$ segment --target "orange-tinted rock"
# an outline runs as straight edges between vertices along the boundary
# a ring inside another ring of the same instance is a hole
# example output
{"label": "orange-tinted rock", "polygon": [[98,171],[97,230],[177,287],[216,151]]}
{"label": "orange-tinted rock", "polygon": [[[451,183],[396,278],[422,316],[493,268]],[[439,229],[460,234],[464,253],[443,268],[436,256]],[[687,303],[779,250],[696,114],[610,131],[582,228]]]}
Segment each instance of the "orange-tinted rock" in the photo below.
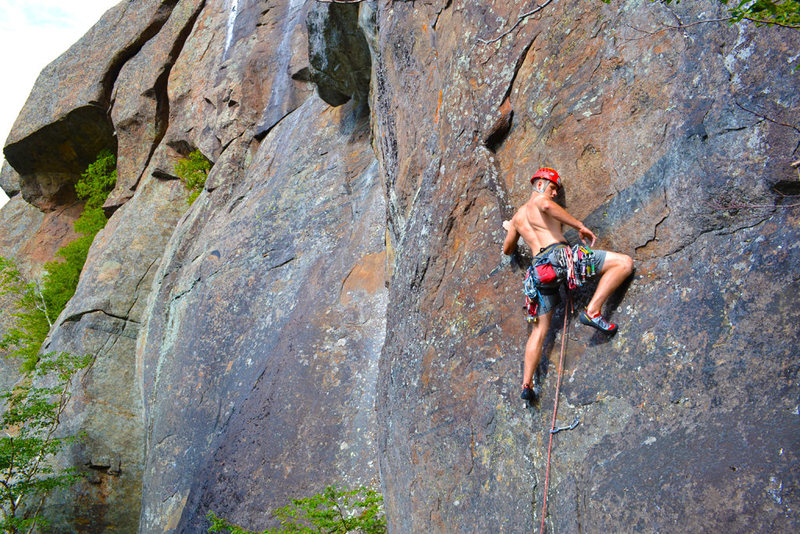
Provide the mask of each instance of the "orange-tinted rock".
{"label": "orange-tinted rock", "polygon": [[[357,31],[354,5],[244,0],[127,3],[112,13],[138,9],[148,34],[118,66],[111,118],[118,131],[121,181],[108,207],[119,207],[93,247],[75,298],[52,334],[52,347],[98,354],[89,376],[76,388],[65,426],[86,429],[92,439],[70,452],[91,474],[89,481],[53,498],[47,509],[63,531],[202,532],[208,509],[255,530],[271,525],[267,510],[334,483],[382,485],[390,529],[396,532],[530,532],[539,524],[560,337],[555,325],[546,342],[542,402],[528,409],[519,398],[522,354],[530,327],[523,319],[521,281],[531,251],[504,258],[502,222],[530,195],[529,177],[541,165],[555,166],[565,179],[564,205],[600,236],[599,246],[633,255],[637,274],[605,307],[621,331],[610,340],[570,320],[558,425],[581,424],[554,437],[546,526],[552,531],[648,531],[797,530],[798,368],[796,364],[798,219],[785,194],[797,193],[795,121],[800,105],[789,66],[800,46],[793,30],[693,22],[721,15],[718,2],[647,3],[551,2],[535,13],[522,3],[359,2]],[[68,145],[45,165],[35,164],[26,197],[55,212],[72,200],[63,173],[79,150]],[[173,164],[197,147],[215,163],[203,192],[189,209]],[[77,122],[59,117],[106,113],[108,108],[78,99],[13,144],[40,153],[37,134]],[[369,118],[356,101],[333,109],[314,95],[315,88],[334,105],[365,92],[364,45],[370,49]],[[574,292],[576,309],[586,304],[594,285]],[[86,152],[96,134],[75,129]],[[77,94],[98,92],[92,75]]]}
{"label": "orange-tinted rock", "polygon": [[[795,528],[796,522],[785,514],[798,480],[791,472],[796,441],[796,373],[791,363],[795,335],[781,337],[799,319],[786,292],[798,251],[792,244],[799,224],[794,212],[772,208],[719,209],[725,199],[766,207],[777,200],[770,187],[787,182],[798,137],[776,123],[790,124],[800,102],[786,77],[798,36],[790,31],[700,23],[679,31],[663,25],[715,16],[710,3],[673,6],[555,2],[513,27],[527,7],[501,4],[391,3],[378,5],[373,104],[376,144],[386,176],[391,246],[395,260],[378,396],[382,479],[391,531],[529,532],[539,525],[556,366],[544,364],[544,397],[539,407],[527,411],[519,399],[522,354],[528,331],[522,313],[521,281],[529,250],[507,262],[499,253],[504,234],[500,223],[531,195],[529,176],[541,165],[555,166],[565,179],[564,205],[601,237],[598,245],[634,255],[639,273],[626,289],[610,301],[606,312],[623,326],[612,341],[575,324],[569,339],[559,427],[580,416],[582,425],[555,438],[547,523],[551,531],[659,530],[677,522],[690,530]],[[559,356],[552,337],[545,349],[551,363]],[[775,433],[765,441],[763,420],[776,422]],[[576,294],[578,308],[588,301],[592,286]]]}
{"label": "orange-tinted rock", "polygon": [[41,278],[44,264],[54,259],[56,251],[76,238],[73,225],[81,212],[84,205],[79,201],[47,213],[43,213],[23,200],[22,195],[14,195],[0,212],[0,256],[14,258],[22,274],[28,279]]}
{"label": "orange-tinted rock", "polygon": [[107,115],[113,85],[121,68],[164,24],[177,0],[148,0],[139,2],[122,2],[110,10],[71,48],[42,71],[4,146],[5,159],[20,173],[23,194],[28,201],[47,210],[70,201],[73,185],[102,149],[116,148],[113,126]]}

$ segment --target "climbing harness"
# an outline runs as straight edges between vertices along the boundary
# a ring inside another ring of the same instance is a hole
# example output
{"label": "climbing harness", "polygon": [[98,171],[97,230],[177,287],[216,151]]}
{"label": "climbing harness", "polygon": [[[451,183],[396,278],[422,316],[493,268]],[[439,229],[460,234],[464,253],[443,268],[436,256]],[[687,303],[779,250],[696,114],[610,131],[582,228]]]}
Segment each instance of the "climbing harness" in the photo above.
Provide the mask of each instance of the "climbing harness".
{"label": "climbing harness", "polygon": [[[568,330],[568,318],[571,308],[571,293],[567,290],[567,300],[565,308],[560,359],[559,360],[556,390],[554,400],[554,407],[548,447],[542,511],[541,517],[540,534],[544,534],[544,525],[546,514],[547,495],[549,482],[549,475],[552,447],[553,435],[558,432],[566,428],[556,429],[556,419],[557,413],[561,379],[563,372],[563,364],[565,352],[565,346]],[[571,427],[577,426],[577,420]]]}
{"label": "climbing harness", "polygon": [[[526,307],[529,321],[536,317],[541,294],[557,291],[557,283],[565,279],[570,290],[580,287],[591,277],[596,273],[596,268],[592,260],[594,253],[591,249],[582,245],[576,245],[570,248],[567,243],[557,243],[544,248],[535,256],[531,265],[527,270],[524,285],[524,292],[526,296]],[[558,247],[551,255],[551,249]]]}

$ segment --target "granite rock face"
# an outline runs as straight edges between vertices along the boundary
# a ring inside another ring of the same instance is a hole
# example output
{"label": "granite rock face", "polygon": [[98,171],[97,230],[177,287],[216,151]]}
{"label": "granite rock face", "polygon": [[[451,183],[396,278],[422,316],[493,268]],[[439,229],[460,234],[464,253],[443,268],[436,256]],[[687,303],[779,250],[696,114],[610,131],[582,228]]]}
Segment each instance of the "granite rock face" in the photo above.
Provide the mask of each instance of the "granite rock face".
{"label": "granite rock face", "polygon": [[[148,322],[139,349],[148,425],[146,432],[148,453],[141,529],[159,532],[165,525],[183,532],[202,531],[206,510],[222,510],[256,529],[266,527],[263,509],[279,506],[286,496],[319,492],[319,480],[339,480],[346,484],[376,483],[374,388],[383,336],[386,299],[382,221],[385,211],[377,164],[369,144],[367,121],[349,116],[351,109],[331,109],[314,96],[279,124],[254,151],[252,162],[243,179],[224,196],[201,196],[170,244],[156,279]],[[314,136],[296,136],[300,127],[308,127]],[[281,159],[280,152],[295,156]]]}
{"label": "granite rock face", "polygon": [[20,181],[19,174],[8,163],[4,161],[0,170],[0,185],[9,198],[12,197],[20,192]]}
{"label": "granite rock face", "polygon": [[113,85],[121,68],[164,24],[178,0],[126,0],[109,10],[89,32],[66,52],[42,71],[3,148],[6,159],[20,175],[22,191],[26,200],[46,210],[63,203],[74,194],[73,186],[89,163],[93,162],[101,149],[117,149],[113,125],[107,114]]}
{"label": "granite rock face", "polygon": [[[92,245],[77,291],[51,333],[46,349],[95,354],[95,362],[76,387],[62,429],[87,436],[57,461],[82,468],[90,476],[70,490],[50,496],[43,513],[60,532],[204,532],[208,510],[255,530],[274,525],[268,510],[332,484],[380,486],[391,532],[531,532],[540,522],[561,333],[555,325],[545,346],[542,401],[532,408],[519,401],[522,354],[530,327],[523,316],[521,282],[531,251],[502,256],[503,222],[530,196],[529,176],[543,164],[557,168],[567,184],[559,201],[600,236],[598,247],[632,255],[637,272],[605,308],[621,331],[610,340],[570,318],[557,426],[580,424],[555,436],[545,523],[550,532],[693,531],[796,531],[800,523],[798,339],[798,210],[789,196],[800,193],[793,163],[798,157],[800,98],[792,68],[800,38],[796,30],[695,22],[720,16],[717,2],[557,2],[535,11],[527,2],[282,2],[247,0],[175,0],[119,3],[87,35],[44,71],[8,140],[2,187],[20,191],[0,213],[0,253],[17,257],[31,277],[71,235],[71,223],[81,210],[71,186],[100,147],[117,149],[119,180],[106,205],[111,220]],[[173,165],[196,148],[214,163],[203,192],[190,208]],[[572,295],[576,308],[587,304],[592,283]]]}
{"label": "granite rock face", "polygon": [[136,532],[142,499],[141,493],[145,452],[143,406],[141,387],[136,364],[136,343],[143,323],[149,290],[161,256],[175,225],[186,209],[185,190],[178,181],[164,181],[149,177],[137,189],[135,196],[114,214],[105,228],[96,236],[75,294],[59,318],[45,346],[44,350],[94,354],[94,362],[75,388],[61,430],[67,434],[84,433],[85,439],[60,460],[64,465],[80,465],[89,476],[68,491],[51,498],[44,513],[56,531],[105,532],[109,531]]}
{"label": "granite rock face", "polygon": [[[580,427],[555,438],[547,522],[551,531],[704,530],[793,530],[797,525],[797,375],[793,355],[796,293],[797,209],[774,208],[791,176],[798,138],[794,122],[800,105],[793,83],[765,75],[774,65],[788,75],[786,62],[799,42],[797,32],[711,25],[667,29],[710,15],[709,4],[666,9],[632,1],[613,7],[583,2],[560,3],[525,19],[509,34],[523,8],[479,8],[441,1],[424,7],[396,3],[378,11],[379,48],[373,109],[388,188],[395,265],[378,396],[381,473],[393,531],[475,531],[529,532],[541,519],[547,440],[552,412],[560,334],[546,346],[543,402],[527,413],[518,399],[520,361],[527,333],[520,308],[520,286],[527,253],[508,264],[497,252],[504,235],[499,223],[530,196],[529,176],[542,164],[558,168],[566,182],[565,206],[600,235],[599,246],[633,255],[638,273],[605,310],[623,327],[611,341],[571,321],[559,427],[581,418]],[[587,303],[591,288],[576,295],[576,307]]]}

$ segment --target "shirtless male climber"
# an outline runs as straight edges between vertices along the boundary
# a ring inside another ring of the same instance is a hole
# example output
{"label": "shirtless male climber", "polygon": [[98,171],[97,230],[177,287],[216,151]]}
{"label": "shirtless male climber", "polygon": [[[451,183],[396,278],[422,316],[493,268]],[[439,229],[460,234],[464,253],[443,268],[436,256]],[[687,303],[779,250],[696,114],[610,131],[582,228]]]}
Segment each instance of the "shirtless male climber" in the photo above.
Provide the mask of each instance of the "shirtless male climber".
{"label": "shirtless male climber", "polygon": [[[590,247],[595,244],[596,235],[554,201],[561,186],[561,179],[555,170],[548,168],[540,168],[531,179],[533,191],[528,201],[518,210],[510,221],[503,221],[507,233],[503,246],[503,254],[510,255],[515,252],[520,235],[532,251],[538,251],[533,260],[549,258],[556,268],[563,267],[564,249],[569,250],[568,244],[562,233],[562,223],[576,229],[582,241]],[[602,306],[610,296],[633,271],[633,259],[627,255],[603,250],[594,250],[586,259],[585,271],[601,275],[595,293],[579,317],[580,322],[593,327],[607,334],[616,333],[617,326],[605,320],[601,313]],[[541,358],[544,340],[550,325],[554,307],[559,303],[558,284],[563,281],[561,277],[550,291],[543,289],[539,296],[539,304],[535,314],[537,320],[526,344],[521,398],[533,403],[537,397],[533,382],[533,376]]]}

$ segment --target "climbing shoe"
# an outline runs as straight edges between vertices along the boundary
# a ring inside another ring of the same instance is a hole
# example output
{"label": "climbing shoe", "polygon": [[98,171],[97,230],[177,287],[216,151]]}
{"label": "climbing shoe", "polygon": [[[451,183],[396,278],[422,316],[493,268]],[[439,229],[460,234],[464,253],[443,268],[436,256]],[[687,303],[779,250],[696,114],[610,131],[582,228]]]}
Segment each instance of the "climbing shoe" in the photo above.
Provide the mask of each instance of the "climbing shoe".
{"label": "climbing shoe", "polygon": [[527,384],[523,386],[521,395],[521,399],[525,400],[531,403],[536,402],[538,396],[534,389],[533,389]]}
{"label": "climbing shoe", "polygon": [[590,317],[584,309],[579,316],[579,321],[583,324],[594,328],[610,335],[616,333],[617,329],[617,325],[614,324],[607,321],[603,318],[602,314],[598,314],[594,317]]}

